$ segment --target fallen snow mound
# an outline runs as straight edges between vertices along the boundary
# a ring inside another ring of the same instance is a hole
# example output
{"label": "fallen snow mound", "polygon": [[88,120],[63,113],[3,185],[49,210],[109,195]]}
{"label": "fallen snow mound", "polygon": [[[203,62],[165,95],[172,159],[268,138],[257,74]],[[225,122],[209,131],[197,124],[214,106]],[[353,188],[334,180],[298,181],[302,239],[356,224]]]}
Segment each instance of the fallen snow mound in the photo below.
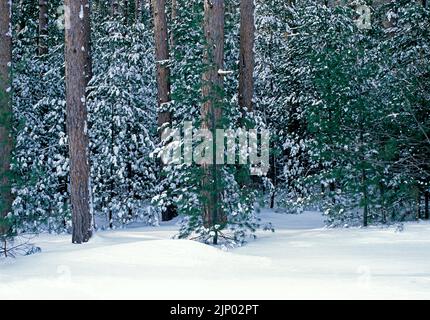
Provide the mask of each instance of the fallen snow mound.
{"label": "fallen snow mound", "polygon": [[325,229],[321,214],[309,212],[299,215],[286,215],[266,210],[262,212],[263,220],[272,221],[277,232],[260,232],[257,240],[249,242],[246,246],[226,252],[216,248],[191,241],[171,239],[178,227],[171,223],[163,224],[160,228],[148,227],[114,231],[100,232],[86,245],[71,245],[69,236],[40,235],[34,242],[41,248],[43,253],[0,262],[0,299],[32,298],[45,299],[205,299],[317,299],[321,298],[360,299],[384,298],[389,299],[427,299],[430,294],[430,223],[407,223],[403,232],[397,232],[396,228],[340,229]]}

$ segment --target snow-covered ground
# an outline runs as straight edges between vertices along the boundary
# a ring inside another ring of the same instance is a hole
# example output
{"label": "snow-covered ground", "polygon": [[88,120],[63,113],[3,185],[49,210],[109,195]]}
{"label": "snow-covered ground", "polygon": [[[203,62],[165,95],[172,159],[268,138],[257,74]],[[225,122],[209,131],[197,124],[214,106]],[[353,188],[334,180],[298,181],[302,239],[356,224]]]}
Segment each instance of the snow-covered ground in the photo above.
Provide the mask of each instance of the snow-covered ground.
{"label": "snow-covered ground", "polygon": [[263,219],[273,222],[277,232],[260,232],[258,239],[242,247],[227,252],[192,241],[170,239],[178,228],[172,224],[166,224],[158,228],[148,227],[97,233],[88,245],[71,245],[69,236],[40,235],[34,242],[44,250],[39,254],[0,262],[0,299],[28,298],[117,299],[330,299],[371,299],[375,298],[426,299],[430,298],[430,223],[414,223],[406,224],[403,232],[396,232],[396,228],[342,229],[324,229],[322,217],[317,213],[307,213],[300,215],[286,215],[264,210]]}

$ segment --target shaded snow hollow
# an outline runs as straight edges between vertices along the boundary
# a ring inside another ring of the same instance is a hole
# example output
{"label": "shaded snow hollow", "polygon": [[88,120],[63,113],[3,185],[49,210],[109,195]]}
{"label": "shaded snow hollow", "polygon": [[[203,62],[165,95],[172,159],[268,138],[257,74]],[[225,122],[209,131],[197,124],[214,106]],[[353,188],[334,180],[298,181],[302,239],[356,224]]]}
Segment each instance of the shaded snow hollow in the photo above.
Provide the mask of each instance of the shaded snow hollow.
{"label": "shaded snow hollow", "polygon": [[227,252],[192,241],[170,239],[178,227],[168,222],[157,228],[147,227],[97,233],[89,244],[79,246],[70,244],[70,236],[40,235],[34,242],[44,250],[39,254],[0,262],[0,299],[28,298],[53,299],[262,299],[372,299],[376,298],[395,299],[424,299],[430,297],[430,223],[407,223],[403,232],[396,232],[395,228],[341,229],[324,229],[322,217],[317,213],[308,212],[301,215],[285,215],[267,210],[262,212],[263,219],[273,222],[276,232],[259,232],[259,238],[243,247]]}

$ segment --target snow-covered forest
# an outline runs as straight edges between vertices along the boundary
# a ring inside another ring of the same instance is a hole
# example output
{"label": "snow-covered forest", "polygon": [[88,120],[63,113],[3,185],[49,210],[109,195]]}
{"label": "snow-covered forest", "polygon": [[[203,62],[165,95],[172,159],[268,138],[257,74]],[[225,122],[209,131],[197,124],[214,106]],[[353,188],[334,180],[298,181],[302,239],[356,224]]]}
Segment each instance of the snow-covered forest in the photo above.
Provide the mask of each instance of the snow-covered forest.
{"label": "snow-covered forest", "polygon": [[[183,298],[200,298],[199,291],[205,284],[215,287],[208,298],[218,298],[226,284],[237,281],[231,298],[342,297],[343,283],[353,298],[408,297],[405,290],[417,299],[430,292],[430,281],[424,272],[430,261],[430,187],[430,5],[424,0],[0,0],[0,298],[19,296],[25,286],[27,298],[41,293],[37,291],[59,285],[48,273],[67,274],[61,285],[61,297],[93,297],[102,280],[115,278],[117,266],[130,271],[124,282],[131,288],[126,297],[152,297],[136,291],[141,282],[151,286],[153,297],[166,297],[163,285],[155,286],[163,271],[171,268],[171,299],[179,296],[186,279],[194,279]],[[210,272],[226,267],[217,286],[198,272],[212,261]],[[254,296],[246,290],[250,280],[260,284],[263,290]],[[121,283],[119,279],[103,296],[113,298]],[[82,277],[92,278],[95,283],[80,288]],[[286,293],[278,286],[291,286],[299,291]],[[191,254],[190,271],[181,269]],[[88,270],[75,261],[80,259],[87,262]],[[409,262],[394,264],[407,256]],[[330,281],[340,273],[340,282]],[[134,279],[139,269],[144,276]],[[376,282],[369,280],[376,271]],[[90,271],[105,268],[100,274]]]}

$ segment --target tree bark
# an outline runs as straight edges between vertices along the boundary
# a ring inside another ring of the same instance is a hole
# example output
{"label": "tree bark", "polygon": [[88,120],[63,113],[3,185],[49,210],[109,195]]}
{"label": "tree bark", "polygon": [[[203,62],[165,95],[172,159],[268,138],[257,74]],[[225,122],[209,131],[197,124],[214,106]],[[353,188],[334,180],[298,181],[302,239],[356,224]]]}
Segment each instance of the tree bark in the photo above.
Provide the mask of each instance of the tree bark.
{"label": "tree bark", "polygon": [[[202,125],[202,129],[210,130],[215,138],[216,129],[220,126],[222,114],[222,103],[223,77],[218,71],[223,69],[224,63],[224,32],[225,6],[223,0],[204,0],[204,29],[207,46],[205,52],[204,61],[207,66],[207,70],[203,75],[203,87],[202,92],[204,102],[201,111]],[[216,162],[216,153],[214,149],[212,163],[208,164],[203,164],[202,195],[203,203],[203,215],[204,225],[208,228],[225,223],[225,216],[221,207],[220,173],[220,169]],[[217,234],[214,238],[214,244],[217,244]]]}
{"label": "tree bark", "polygon": [[240,0],[240,48],[239,71],[239,104],[243,111],[253,111],[254,79],[253,77],[254,73],[255,59],[254,54],[255,32],[255,22],[254,13],[255,9],[254,0]]}
{"label": "tree bark", "polygon": [[39,56],[41,56],[47,54],[48,52],[47,40],[48,36],[48,4],[47,0],[39,0],[39,24],[38,28],[39,33],[38,36],[38,52]]}
{"label": "tree bark", "polygon": [[65,18],[69,21],[66,25],[65,40],[66,80],[67,126],[69,144],[70,168],[70,192],[72,215],[73,234],[72,242],[80,244],[89,240],[92,234],[92,219],[90,209],[90,205],[89,174],[90,170],[89,163],[87,127],[87,118],[86,89],[89,78],[88,54],[89,50],[89,4],[88,0],[65,0],[65,5],[69,10],[70,16]]}
{"label": "tree bark", "polygon": [[[167,19],[165,11],[165,0],[152,0],[152,9],[154,20],[155,48],[155,55],[157,66],[157,77],[158,99],[158,103],[160,107],[169,102],[170,102],[170,71],[168,65],[169,55],[168,42]],[[167,111],[161,111],[158,115],[158,125],[160,128],[164,125],[171,122],[171,113]],[[160,137],[162,133],[160,130]]]}
{"label": "tree bark", "polygon": [[12,31],[11,18],[12,14],[11,7],[11,1],[7,0],[0,0],[0,235],[6,233],[8,229],[6,223],[3,219],[12,209],[12,199],[10,173],[11,156],[13,144],[12,139],[12,108],[10,90],[11,92],[11,74],[12,52]]}
{"label": "tree bark", "polygon": [[[168,37],[166,9],[166,4],[165,0],[151,0],[151,6],[154,22],[155,55],[156,61],[156,69],[157,73],[156,78],[157,82],[158,100],[159,109],[158,118],[159,135],[161,136],[167,124],[171,123],[172,117],[171,113],[169,111],[163,110],[163,107],[171,101],[170,94],[171,87],[170,82],[170,71],[168,65],[169,58]],[[169,221],[177,215],[175,206],[171,205],[162,214],[162,221]]]}

